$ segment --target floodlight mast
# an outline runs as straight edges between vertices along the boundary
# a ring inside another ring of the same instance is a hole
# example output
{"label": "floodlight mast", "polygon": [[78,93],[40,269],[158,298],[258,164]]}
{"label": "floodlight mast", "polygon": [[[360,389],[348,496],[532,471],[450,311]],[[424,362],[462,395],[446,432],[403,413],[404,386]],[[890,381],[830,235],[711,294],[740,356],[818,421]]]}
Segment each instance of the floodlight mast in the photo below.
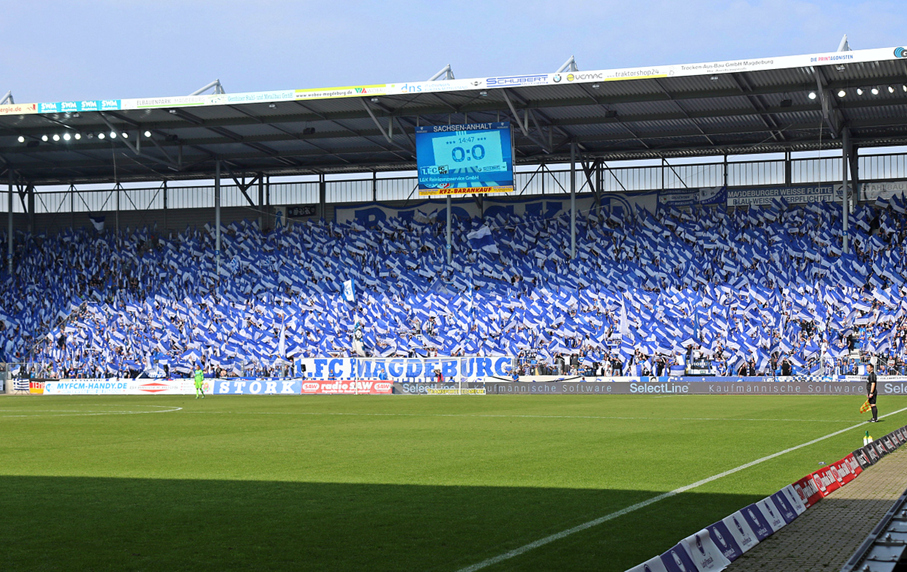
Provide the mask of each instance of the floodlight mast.
{"label": "floodlight mast", "polygon": [[15,104],[14,99],[11,90],[6,93],[2,99],[0,99],[0,105],[11,104]]}

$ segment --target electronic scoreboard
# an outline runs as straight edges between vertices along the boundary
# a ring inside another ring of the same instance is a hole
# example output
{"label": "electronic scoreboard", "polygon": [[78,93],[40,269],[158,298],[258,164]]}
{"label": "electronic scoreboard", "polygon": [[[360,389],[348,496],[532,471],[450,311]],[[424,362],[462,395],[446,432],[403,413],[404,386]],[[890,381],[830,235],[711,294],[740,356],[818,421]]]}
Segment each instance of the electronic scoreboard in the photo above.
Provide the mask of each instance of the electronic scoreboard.
{"label": "electronic scoreboard", "polygon": [[416,142],[419,194],[424,196],[431,195],[459,195],[513,191],[513,172],[511,131],[509,122],[494,122],[457,125],[416,126]]}

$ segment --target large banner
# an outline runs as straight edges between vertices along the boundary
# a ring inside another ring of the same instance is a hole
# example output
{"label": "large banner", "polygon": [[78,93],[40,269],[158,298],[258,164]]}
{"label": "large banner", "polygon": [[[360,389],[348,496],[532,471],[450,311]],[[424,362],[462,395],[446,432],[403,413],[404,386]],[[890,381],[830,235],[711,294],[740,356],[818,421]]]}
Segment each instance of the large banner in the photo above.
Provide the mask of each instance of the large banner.
{"label": "large banner", "polygon": [[842,201],[841,185],[804,185],[806,186],[786,187],[751,188],[743,188],[727,189],[727,207],[750,206],[770,206],[774,201],[782,199],[790,204],[798,204],[820,202]]}
{"label": "large banner", "polygon": [[511,356],[505,357],[471,357],[407,358],[304,358],[296,361],[297,376],[317,380],[379,380],[397,383],[435,381],[439,373],[444,381],[471,382],[500,381],[509,380],[515,358]]}

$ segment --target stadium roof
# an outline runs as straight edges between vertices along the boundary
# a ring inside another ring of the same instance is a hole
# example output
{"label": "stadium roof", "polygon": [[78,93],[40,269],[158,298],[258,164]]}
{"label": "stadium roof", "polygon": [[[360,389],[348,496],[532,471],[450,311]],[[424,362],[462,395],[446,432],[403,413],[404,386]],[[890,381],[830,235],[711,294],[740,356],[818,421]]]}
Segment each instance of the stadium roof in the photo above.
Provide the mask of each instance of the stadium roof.
{"label": "stadium roof", "polygon": [[723,62],[463,79],[448,78],[434,81],[264,92],[133,99],[0,105],[0,160],[23,180],[34,185],[212,178],[217,158],[232,175],[254,173],[281,175],[414,169],[415,165],[414,126],[512,121],[516,164],[569,161],[571,141],[582,156],[614,160],[795,151],[840,147],[845,128],[856,146],[907,145],[907,49],[900,47]]}

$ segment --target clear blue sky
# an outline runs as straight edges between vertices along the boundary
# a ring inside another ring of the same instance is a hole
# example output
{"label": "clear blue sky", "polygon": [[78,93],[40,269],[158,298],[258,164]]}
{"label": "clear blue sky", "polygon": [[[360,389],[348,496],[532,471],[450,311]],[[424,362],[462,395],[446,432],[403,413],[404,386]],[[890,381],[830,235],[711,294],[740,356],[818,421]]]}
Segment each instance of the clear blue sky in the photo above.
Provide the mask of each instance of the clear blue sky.
{"label": "clear blue sky", "polygon": [[834,51],[845,32],[853,49],[907,45],[907,7],[896,1],[830,2],[787,0],[587,1],[583,0],[535,1],[367,1],[194,0],[38,0],[5,3],[0,14],[0,95],[11,89],[17,103],[187,94],[219,77],[228,92],[257,91],[425,80],[450,62],[457,78],[553,71],[573,54],[581,69],[605,69],[641,65],[685,63]]}

